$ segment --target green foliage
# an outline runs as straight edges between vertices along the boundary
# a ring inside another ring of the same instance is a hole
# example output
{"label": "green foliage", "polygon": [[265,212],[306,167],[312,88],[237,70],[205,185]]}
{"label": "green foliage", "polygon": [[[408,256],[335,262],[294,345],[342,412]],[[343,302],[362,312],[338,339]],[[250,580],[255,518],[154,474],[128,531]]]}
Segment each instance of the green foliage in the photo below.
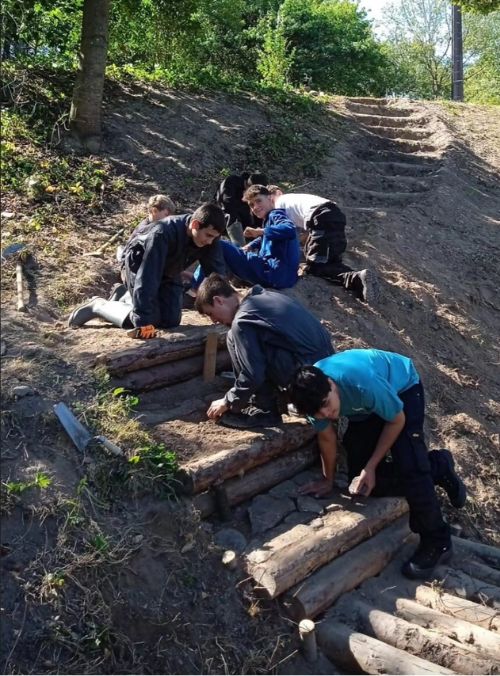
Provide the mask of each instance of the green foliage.
{"label": "green foliage", "polygon": [[495,11],[500,9],[500,0],[455,0],[455,4],[460,6],[464,12],[468,12],[482,14],[487,14]]}
{"label": "green foliage", "polygon": [[52,480],[45,472],[37,472],[34,479],[30,481],[24,481],[6,482],[5,486],[8,492],[15,495],[19,495],[32,488],[39,488],[41,491],[47,488],[52,484]]}
{"label": "green foliage", "polygon": [[263,28],[263,44],[259,56],[257,64],[257,68],[262,77],[262,83],[266,86],[285,89],[289,86],[289,73],[293,63],[295,51],[290,50],[285,36],[284,25],[279,14],[275,23],[272,16],[268,16],[262,24]]}
{"label": "green foliage", "polygon": [[493,104],[500,104],[500,10],[485,16],[468,14],[464,15],[464,52],[466,61],[465,76],[465,100],[471,102]]}
{"label": "green foliage", "polygon": [[140,480],[149,479],[156,487],[158,492],[165,497],[172,497],[175,493],[175,478],[178,468],[177,458],[175,452],[166,449],[164,443],[150,443],[137,449],[135,454],[128,459],[131,466],[132,478],[138,471],[143,475]]}

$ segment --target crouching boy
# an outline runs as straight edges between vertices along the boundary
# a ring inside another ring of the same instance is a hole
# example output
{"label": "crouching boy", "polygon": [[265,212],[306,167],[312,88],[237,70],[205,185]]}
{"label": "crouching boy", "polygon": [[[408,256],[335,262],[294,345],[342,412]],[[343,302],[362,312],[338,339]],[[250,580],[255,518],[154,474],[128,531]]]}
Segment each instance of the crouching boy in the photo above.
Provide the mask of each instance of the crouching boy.
{"label": "crouching boy", "polygon": [[354,349],[335,354],[310,366],[298,368],[289,386],[289,397],[299,412],[307,416],[318,432],[318,441],[322,460],[324,479],[306,485],[303,490],[321,495],[331,491],[334,477],[337,452],[337,436],[331,421],[345,415],[350,421],[342,442],[346,450],[351,492],[363,495],[404,495],[410,506],[410,528],[420,535],[420,543],[415,553],[403,566],[403,573],[409,578],[424,578],[431,574],[434,568],[451,557],[452,549],[449,525],[444,521],[434,485],[439,485],[445,490],[452,505],[458,508],[465,504],[466,496],[465,486],[454,470],[454,461],[449,450],[435,450],[428,452],[424,439],[424,389],[411,359],[398,354],[374,349]]}

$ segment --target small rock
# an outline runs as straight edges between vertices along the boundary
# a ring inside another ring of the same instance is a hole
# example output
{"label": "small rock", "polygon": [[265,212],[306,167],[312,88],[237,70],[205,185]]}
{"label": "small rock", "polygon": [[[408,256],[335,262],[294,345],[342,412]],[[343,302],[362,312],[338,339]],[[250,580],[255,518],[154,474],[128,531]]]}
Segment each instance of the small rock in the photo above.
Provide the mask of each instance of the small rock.
{"label": "small rock", "polygon": [[215,533],[214,538],[215,544],[219,547],[226,550],[231,550],[240,553],[244,550],[247,544],[247,540],[241,532],[233,528],[224,528]]}
{"label": "small rock", "polygon": [[299,496],[297,499],[297,507],[299,511],[304,512],[311,512],[317,514],[323,514],[323,509],[322,505],[313,498],[309,496]]}
{"label": "small rock", "polygon": [[4,356],[5,355],[7,351],[7,347],[5,341],[1,340],[0,345],[0,356]]}
{"label": "small rock", "polygon": [[291,498],[296,497],[297,493],[297,487],[293,482],[288,480],[281,483],[273,487],[268,493],[274,497],[279,498]]}
{"label": "small rock", "polygon": [[191,551],[194,547],[194,541],[190,541],[184,545],[181,549],[181,554],[187,553],[187,552]]}
{"label": "small rock", "polygon": [[144,537],[142,534],[137,534],[139,535],[135,535],[132,539],[132,543],[135,545],[137,545],[139,544],[143,541]]}
{"label": "small rock", "polygon": [[6,220],[10,220],[14,218],[15,218],[16,214],[15,212],[3,211],[2,211],[0,215],[1,219]]}
{"label": "small rock", "polygon": [[302,512],[297,512],[295,511],[290,514],[284,519],[284,523],[291,527],[299,525],[309,524],[310,517],[310,513]]}
{"label": "small rock", "polygon": [[32,396],[35,394],[34,390],[30,386],[24,385],[19,385],[12,388],[12,394],[18,398],[20,398],[28,396]]}
{"label": "small rock", "polygon": [[234,569],[237,565],[238,560],[236,552],[232,550],[226,550],[222,557],[222,561],[223,565],[230,569]]}

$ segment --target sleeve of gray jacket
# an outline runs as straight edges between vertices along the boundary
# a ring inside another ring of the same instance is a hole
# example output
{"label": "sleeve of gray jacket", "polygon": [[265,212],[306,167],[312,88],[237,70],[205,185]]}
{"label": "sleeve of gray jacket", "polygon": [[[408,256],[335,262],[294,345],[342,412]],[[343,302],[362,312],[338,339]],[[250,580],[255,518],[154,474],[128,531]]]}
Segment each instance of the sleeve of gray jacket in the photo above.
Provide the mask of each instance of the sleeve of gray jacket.
{"label": "sleeve of gray jacket", "polygon": [[139,327],[155,323],[159,317],[158,294],[168,253],[168,245],[161,233],[156,233],[145,240],[145,249],[142,261],[136,276],[133,292],[133,304],[132,319],[134,326]]}
{"label": "sleeve of gray jacket", "polygon": [[222,248],[219,237],[213,243],[208,246],[201,248],[199,258],[200,265],[205,276],[208,276],[211,272],[216,272],[222,275],[226,275],[226,268]]}
{"label": "sleeve of gray jacket", "polygon": [[225,395],[225,400],[232,411],[238,412],[247,405],[251,397],[265,381],[266,373],[266,359],[255,328],[247,325],[233,325],[230,352],[232,360],[238,362],[234,366],[238,375],[234,385]]}

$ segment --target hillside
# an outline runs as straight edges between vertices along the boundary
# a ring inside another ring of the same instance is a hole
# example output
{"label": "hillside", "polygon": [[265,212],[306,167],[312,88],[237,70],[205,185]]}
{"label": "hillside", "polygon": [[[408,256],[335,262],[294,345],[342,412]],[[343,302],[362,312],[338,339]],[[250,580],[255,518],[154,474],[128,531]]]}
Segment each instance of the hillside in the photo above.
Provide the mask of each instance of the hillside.
{"label": "hillside", "polygon": [[[183,462],[194,461],[220,447],[243,442],[249,434],[220,429],[204,417],[206,402],[223,392],[227,382],[220,378],[208,386],[196,380],[139,395],[139,403],[112,397],[106,378],[91,368],[97,355],[131,345],[123,333],[97,323],[77,331],[66,329],[65,319],[73,304],[96,293],[105,295],[118,275],[111,246],[101,258],[87,256],[121,227],[131,231],[149,194],[168,191],[183,212],[210,197],[221,174],[246,167],[266,170],[272,182],[333,198],[348,213],[348,261],[355,267],[372,267],[379,272],[384,300],[372,309],[324,281],[306,277],[290,292],[318,314],[331,332],[338,349],[371,346],[411,354],[427,386],[430,447],[452,449],[471,496],[465,509],[447,515],[468,537],[499,546],[499,424],[500,379],[498,370],[500,221],[500,111],[490,107],[409,101],[324,98],[319,111],[279,106],[254,97],[238,98],[215,94],[193,95],[139,85],[113,85],[107,94],[103,159],[117,189],[102,197],[99,209],[72,204],[51,191],[29,197],[8,190],[4,196],[2,245],[21,240],[29,244],[34,257],[27,264],[30,294],[27,313],[15,312],[15,263],[11,260],[2,265],[2,440],[3,484],[2,566],[5,571],[3,608],[10,621],[1,623],[3,671],[32,673],[291,673],[296,640],[293,624],[283,616],[277,603],[257,599],[252,587],[221,566],[214,536],[222,524],[201,519],[194,509],[160,500],[161,484],[138,470],[124,479],[122,467],[94,448],[83,459],[62,433],[50,410],[55,402],[63,400],[81,413],[83,420],[122,445],[130,458],[140,445],[162,442]],[[54,199],[57,217],[37,230],[32,221]],[[55,162],[61,151],[57,149],[37,162]],[[186,313],[184,324],[204,322],[192,313]],[[184,401],[194,402],[187,413],[175,413]],[[24,384],[31,390],[22,397],[13,388]],[[246,519],[242,507],[234,518]]]}

